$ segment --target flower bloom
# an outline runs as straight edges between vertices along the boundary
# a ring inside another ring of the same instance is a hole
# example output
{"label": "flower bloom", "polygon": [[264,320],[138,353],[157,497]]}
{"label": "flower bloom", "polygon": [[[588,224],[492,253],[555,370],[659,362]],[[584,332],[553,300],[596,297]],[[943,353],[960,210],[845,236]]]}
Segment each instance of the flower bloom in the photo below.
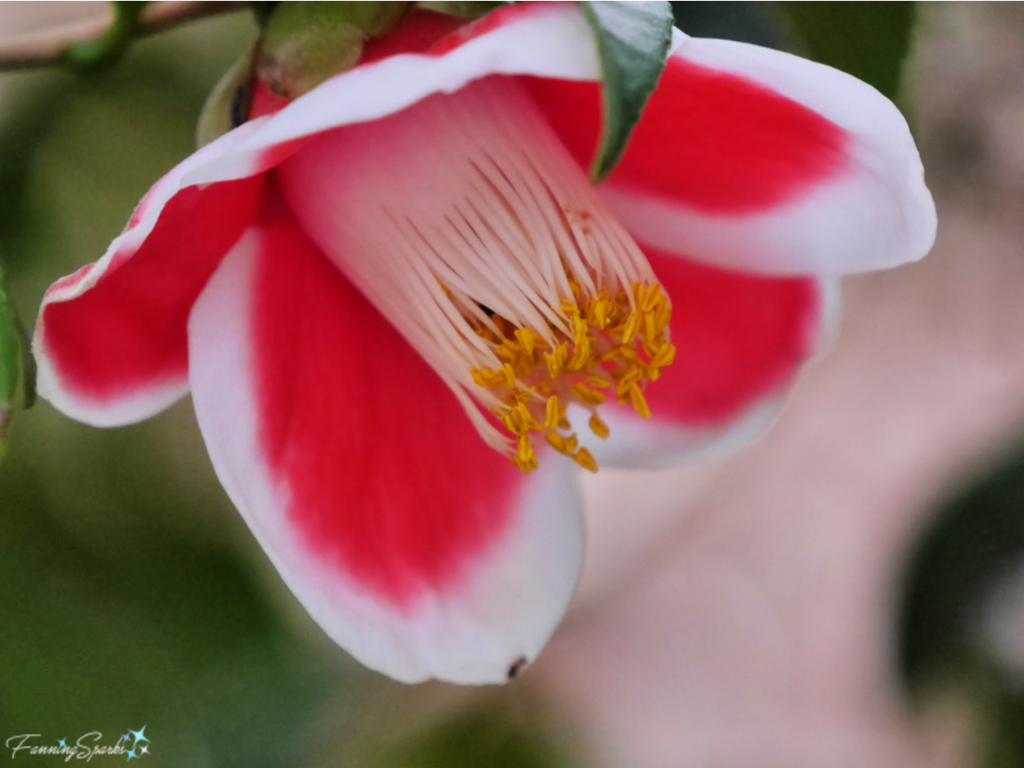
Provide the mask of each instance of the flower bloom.
{"label": "flower bloom", "polygon": [[935,212],[907,124],[889,100],[850,76],[773,50],[676,34],[667,67],[619,165],[597,188],[585,176],[601,131],[600,67],[592,35],[576,4],[526,4],[501,9],[470,25],[422,12],[367,49],[363,62],[294,101],[258,116],[192,155],[156,183],[102,259],[55,283],[45,296],[35,333],[40,392],[67,415],[98,426],[121,425],[149,417],[191,391],[200,427],[219,479],[288,585],[326,632],[365,664],[402,680],[501,681],[535,658],[565,611],[580,572],[583,545],[578,466],[658,466],[733,441],[763,424],[831,321],[840,274],[895,265],[924,256],[935,237]]}

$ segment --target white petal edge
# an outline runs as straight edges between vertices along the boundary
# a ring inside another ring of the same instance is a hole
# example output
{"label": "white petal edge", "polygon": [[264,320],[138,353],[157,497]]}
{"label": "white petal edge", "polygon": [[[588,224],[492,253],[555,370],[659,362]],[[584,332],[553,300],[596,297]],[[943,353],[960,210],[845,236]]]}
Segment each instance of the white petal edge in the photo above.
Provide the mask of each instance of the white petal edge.
{"label": "white petal edge", "polygon": [[907,122],[894,104],[871,86],[839,70],[767,48],[723,40],[687,38],[673,55],[715,70],[736,75],[805,105],[850,133],[852,169],[791,202],[763,212],[738,215],[712,215],[657,196],[605,183],[600,193],[625,226],[643,243],[717,266],[770,274],[845,274],[890,267],[920,259],[930,251],[936,235],[937,221],[933,199],[925,184],[923,166]]}
{"label": "white petal edge", "polygon": [[185,179],[189,172],[239,144],[259,128],[263,121],[253,121],[211,143],[190,156],[170,171],[151,188],[136,210],[137,222],[112,241],[106,252],[80,280],[74,281],[66,278],[49,289],[43,298],[33,336],[33,351],[37,364],[37,393],[64,414],[89,425],[100,427],[121,426],[146,419],[168,407],[189,392],[187,379],[176,377],[152,382],[134,392],[104,403],[99,403],[80,397],[63,385],[48,353],[44,312],[47,306],[75,299],[93,288],[114,262],[121,263],[134,255],[150,235],[167,203],[188,184]]}
{"label": "white petal edge", "polygon": [[246,318],[250,316],[250,286],[259,242],[258,230],[248,232],[224,260],[195,305],[189,323],[190,377],[198,422],[220,482],[290,589],[325,632],[363,664],[408,684],[434,678],[465,684],[505,683],[511,666],[522,658],[534,661],[564,614],[577,583],[583,559],[583,522],[577,468],[568,461],[548,461],[524,480],[517,523],[485,560],[473,565],[474,572],[462,592],[436,596],[432,603],[407,616],[389,609],[310,557],[285,518],[282,500],[257,453],[257,423],[251,372],[253,363]]}
{"label": "white petal edge", "polygon": [[[600,466],[611,468],[653,470],[666,469],[682,464],[723,459],[755,441],[773,424],[786,400],[790,386],[767,393],[728,422],[717,428],[686,425],[660,418],[656,410],[650,419],[643,419],[625,407],[603,410],[600,415],[610,429],[610,436],[603,441],[586,429],[578,430],[580,444],[588,448]],[[817,330],[804,365],[809,364],[826,352],[835,338],[839,323],[841,303],[841,278],[819,278],[818,282],[820,301]],[[572,424],[585,424],[589,416],[587,411],[576,405],[570,407],[568,418]],[[676,364],[685,364],[685,350],[681,350]]]}
{"label": "white petal edge", "polygon": [[[551,3],[536,7],[440,56],[412,54],[396,55],[340,74],[299,98],[271,118],[265,127],[231,152],[191,174],[191,183],[243,177],[262,169],[261,158],[268,149],[336,127],[370,121],[398,112],[434,93],[453,93],[473,81],[493,74],[527,75],[568,80],[599,81],[600,66],[593,34],[584,16],[575,3]],[[673,28],[672,52],[682,44],[685,36]]]}

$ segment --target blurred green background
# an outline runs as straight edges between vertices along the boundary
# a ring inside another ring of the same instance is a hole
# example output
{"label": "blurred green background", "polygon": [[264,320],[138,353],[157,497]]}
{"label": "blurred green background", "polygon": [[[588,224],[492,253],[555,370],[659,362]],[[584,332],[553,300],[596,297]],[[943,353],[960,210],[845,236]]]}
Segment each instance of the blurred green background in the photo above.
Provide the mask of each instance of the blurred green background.
{"label": "blurred green background", "polygon": [[[107,737],[146,725],[153,764],[164,766],[302,766],[534,768],[616,764],[595,753],[570,712],[550,702],[542,685],[526,680],[500,689],[468,690],[442,685],[403,687],[361,668],[325,639],[279,582],[216,481],[187,399],[155,419],[118,430],[93,429],[68,420],[45,403],[15,417],[0,479],[0,734],[41,733],[41,743],[98,729]],[[52,72],[0,76],[0,257],[28,325],[48,284],[101,255],[152,182],[193,150],[195,123],[207,91],[255,36],[255,24],[243,13],[206,21],[135,44],[122,61],[105,71],[86,75]],[[978,466],[972,490],[963,490],[924,524],[907,557],[901,583],[893,583],[894,666],[916,694],[954,696],[981,726],[976,759],[988,766],[1024,765],[1020,672],[995,658],[977,630],[981,607],[1024,554],[1024,458],[991,472]],[[673,3],[680,25],[691,34],[727,37],[794,50],[851,71],[896,97],[915,16],[913,3],[827,4]]]}

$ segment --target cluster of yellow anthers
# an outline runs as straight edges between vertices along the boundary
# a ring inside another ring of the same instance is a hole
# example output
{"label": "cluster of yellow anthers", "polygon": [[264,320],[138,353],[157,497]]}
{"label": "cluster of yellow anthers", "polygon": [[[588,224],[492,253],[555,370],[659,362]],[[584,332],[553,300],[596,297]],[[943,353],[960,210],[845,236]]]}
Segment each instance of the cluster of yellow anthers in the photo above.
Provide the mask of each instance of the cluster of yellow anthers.
{"label": "cluster of yellow anthers", "polygon": [[477,334],[494,344],[495,353],[503,362],[499,369],[477,368],[471,372],[475,383],[494,392],[504,404],[493,412],[517,440],[513,462],[525,473],[537,468],[537,460],[531,441],[531,433],[541,434],[552,447],[591,471],[597,471],[597,463],[586,447],[580,447],[565,413],[569,402],[578,402],[590,410],[589,428],[601,439],[608,437],[609,429],[596,410],[612,394],[621,403],[630,403],[643,418],[651,415],[644,393],[647,382],[659,379],[662,369],[674,360],[676,348],[668,341],[666,330],[671,316],[671,304],[659,284],[634,283],[628,291],[622,288],[611,294],[606,288],[585,296],[577,283],[571,282],[573,298],[561,298],[560,311],[573,331],[572,337],[551,325],[547,338],[556,340],[553,344],[531,327],[517,328],[497,314],[491,318],[502,333],[501,337],[488,327],[476,327]]}

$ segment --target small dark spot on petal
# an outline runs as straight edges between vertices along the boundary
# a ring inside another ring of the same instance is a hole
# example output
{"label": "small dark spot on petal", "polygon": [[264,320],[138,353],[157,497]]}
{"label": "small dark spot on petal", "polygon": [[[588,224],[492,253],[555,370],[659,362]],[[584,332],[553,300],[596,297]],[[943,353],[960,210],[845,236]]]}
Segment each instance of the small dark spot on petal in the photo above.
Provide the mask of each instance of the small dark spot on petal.
{"label": "small dark spot on petal", "polygon": [[233,128],[237,128],[247,121],[249,108],[249,84],[246,83],[239,86],[235,91],[232,97],[230,120]]}
{"label": "small dark spot on petal", "polygon": [[528,663],[527,657],[520,657],[509,667],[507,677],[508,675],[508,680],[512,680],[516,678],[521,671],[525,668]]}

